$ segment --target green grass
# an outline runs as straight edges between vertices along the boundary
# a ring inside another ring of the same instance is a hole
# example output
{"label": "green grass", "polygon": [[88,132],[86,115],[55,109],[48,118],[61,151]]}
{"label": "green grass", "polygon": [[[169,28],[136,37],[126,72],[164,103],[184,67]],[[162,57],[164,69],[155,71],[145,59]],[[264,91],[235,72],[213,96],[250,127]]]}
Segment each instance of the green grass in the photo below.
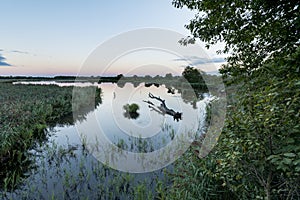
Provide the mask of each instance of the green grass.
{"label": "green grass", "polygon": [[112,169],[104,165],[99,161],[95,159],[81,145],[77,148],[70,150],[70,144],[58,145],[53,141],[37,148],[40,153],[35,158],[39,163],[37,168],[31,170],[33,175],[24,180],[21,187],[17,190],[0,192],[0,199],[137,199],[152,199],[162,192],[160,185],[168,182],[166,176],[162,177],[162,171],[160,171],[144,174],[132,174]]}
{"label": "green grass", "polygon": [[[86,114],[95,107],[88,107],[93,103],[88,97],[90,93],[95,91],[93,87],[80,89],[77,93],[76,98],[72,99],[73,87],[67,87],[32,85],[13,85],[9,83],[0,83],[0,159],[0,188],[3,184],[5,189],[15,189],[25,172],[29,171],[32,165],[27,152],[39,140],[43,141],[46,137],[45,128],[52,124],[61,123],[61,120],[68,116],[72,115],[73,110],[84,110]],[[76,174],[71,164],[68,169],[63,169],[57,168],[57,175],[63,179],[63,186],[66,197],[74,195],[86,194],[97,191],[97,195],[108,198],[117,198],[121,196],[130,196],[134,199],[174,199],[198,197],[197,196],[203,187],[211,187],[212,190],[221,189],[214,186],[215,182],[206,182],[214,179],[208,177],[197,170],[199,160],[192,150],[186,153],[185,156],[176,162],[175,172],[162,181],[157,179],[154,182],[155,192],[151,191],[145,183],[131,180],[133,175],[125,173],[118,173],[110,170],[111,175],[108,183],[103,184],[107,178],[105,166],[99,165],[99,162],[91,164],[95,170],[80,171]],[[52,164],[60,163],[61,155],[64,155],[65,150],[57,151],[52,152],[60,152],[59,156],[49,156]],[[88,181],[91,177],[96,178],[98,183],[94,185],[98,190],[88,188]],[[101,102],[100,94],[100,90],[97,90],[96,97],[96,102]],[[46,181],[48,172],[45,167],[45,173],[42,177],[45,182],[45,187],[47,187]],[[76,160],[75,166],[85,166],[80,160]],[[23,195],[31,195],[31,191],[24,191]],[[53,194],[51,198],[58,199],[57,194]],[[72,110],[72,100],[76,103]],[[66,156],[66,160],[73,159],[70,156]],[[71,189],[76,187],[76,192]],[[170,183],[170,177],[174,179]],[[33,187],[33,191],[39,193]],[[142,145],[138,145],[138,147],[145,147]],[[48,150],[51,154],[52,149]]]}
{"label": "green grass", "polygon": [[[72,101],[73,87],[46,86],[38,85],[14,85],[10,83],[0,83],[0,140],[0,185],[4,184],[6,186],[14,187],[22,175],[24,171],[28,170],[30,161],[28,158],[27,152],[38,140],[42,141],[46,138],[46,134],[45,130],[49,125],[57,123],[68,116],[72,115]],[[90,95],[81,95],[79,100],[76,101],[76,110],[84,109],[84,113],[94,109],[94,107],[86,109],[91,103],[91,99],[84,99],[84,97]],[[89,87],[78,90],[83,93],[95,92],[95,87]],[[101,102],[100,89],[96,90],[96,103],[92,102],[96,105]]]}

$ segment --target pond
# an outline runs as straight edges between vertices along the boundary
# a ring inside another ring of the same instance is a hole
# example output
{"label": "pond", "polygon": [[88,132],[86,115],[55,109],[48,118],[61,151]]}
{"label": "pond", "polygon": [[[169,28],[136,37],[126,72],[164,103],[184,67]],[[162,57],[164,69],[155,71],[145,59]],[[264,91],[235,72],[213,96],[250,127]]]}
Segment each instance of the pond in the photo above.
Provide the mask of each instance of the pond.
{"label": "pond", "polygon": [[[205,129],[206,105],[210,100],[210,96],[206,94],[195,94],[191,96],[190,87],[185,90],[160,84],[141,83],[137,84],[129,83],[119,84],[107,83],[77,83],[47,82],[26,82],[17,84],[55,84],[61,86],[79,86],[83,87],[93,85],[101,88],[102,103],[82,118],[77,119],[74,113],[74,125],[58,125],[47,129],[48,139],[30,151],[35,164],[20,187],[14,191],[5,193],[5,198],[44,199],[79,199],[84,197],[90,199],[130,199],[139,193],[145,196],[154,195],[157,182],[162,181],[166,184],[170,184],[170,181],[163,171],[172,171],[172,163],[188,148],[190,143],[201,135]],[[136,115],[129,115],[124,106],[133,103],[139,105]],[[173,113],[182,113],[181,118],[174,118]],[[172,112],[163,112],[167,109]]]}

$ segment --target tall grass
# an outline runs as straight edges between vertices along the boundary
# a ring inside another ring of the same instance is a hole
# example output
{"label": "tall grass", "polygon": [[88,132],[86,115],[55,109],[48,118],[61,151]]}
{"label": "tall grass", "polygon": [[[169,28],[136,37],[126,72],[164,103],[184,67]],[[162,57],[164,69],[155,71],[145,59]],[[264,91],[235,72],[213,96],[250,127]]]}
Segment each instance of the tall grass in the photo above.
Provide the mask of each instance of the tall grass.
{"label": "tall grass", "polygon": [[36,147],[34,159],[38,167],[32,170],[31,174],[23,183],[19,188],[13,191],[9,191],[0,192],[0,199],[135,199],[139,200],[150,199],[155,199],[161,191],[160,186],[163,182],[165,187],[168,182],[168,177],[164,176],[163,170],[144,174],[132,174],[112,169],[97,160],[84,148],[85,144],[81,145],[73,145],[68,143],[60,146],[53,141],[41,146]]}
{"label": "tall grass", "polygon": [[[42,141],[46,138],[45,128],[49,125],[57,123],[66,117],[72,115],[72,97],[73,87],[61,87],[52,85],[48,86],[36,85],[14,85],[10,83],[0,83],[0,138],[0,185],[7,187],[14,188],[21,177],[24,176],[24,172],[29,170],[30,162],[27,150],[33,147],[37,140]],[[95,105],[99,104],[101,100],[100,94],[101,90],[97,88],[96,93],[96,101]],[[82,88],[83,92],[90,89]],[[67,123],[73,123],[70,119]]]}

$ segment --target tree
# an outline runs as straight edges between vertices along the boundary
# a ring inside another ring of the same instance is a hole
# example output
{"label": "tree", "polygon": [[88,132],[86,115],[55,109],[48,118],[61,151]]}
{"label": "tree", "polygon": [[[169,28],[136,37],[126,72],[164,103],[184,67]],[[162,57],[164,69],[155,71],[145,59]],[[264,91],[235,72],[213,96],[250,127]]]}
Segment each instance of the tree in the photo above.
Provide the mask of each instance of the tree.
{"label": "tree", "polygon": [[[300,36],[299,1],[278,0],[274,1],[260,0],[234,0],[230,1],[222,0],[174,0],[172,4],[179,8],[185,6],[198,12],[197,16],[186,27],[191,31],[192,37],[181,40],[181,43],[186,44],[198,38],[206,43],[208,47],[219,42],[225,42],[225,48],[217,53],[230,53],[227,62],[220,71],[227,83],[227,91],[233,90],[233,93],[227,93],[228,99],[227,119],[217,146],[211,154],[200,162],[189,157],[189,161],[198,166],[190,169],[195,169],[195,173],[202,175],[203,180],[217,184],[218,187],[206,184],[203,194],[207,194],[210,198],[216,198],[216,195],[231,194],[231,198],[242,199],[264,198],[269,199],[295,199],[300,197],[300,146],[300,128],[299,124],[300,118],[300,104],[300,73]],[[199,194],[190,187],[185,187],[189,194]]]}
{"label": "tree", "polygon": [[165,78],[170,79],[174,78],[173,77],[172,73],[167,73],[165,76]]}
{"label": "tree", "polygon": [[261,66],[269,60],[278,57],[283,57],[292,53],[299,46],[300,24],[299,16],[300,10],[299,1],[281,0],[272,1],[266,0],[250,0],[246,1],[238,0],[217,0],[173,0],[173,5],[178,8],[186,7],[197,12],[196,16],[185,27],[190,30],[193,38],[189,37],[181,42],[185,44],[198,38],[206,43],[207,47],[218,42],[224,42],[226,47],[218,53],[232,53],[227,59],[228,65],[222,69],[223,74],[227,73],[231,75],[238,73],[249,73]]}
{"label": "tree", "polygon": [[203,82],[203,79],[199,71],[195,68],[188,66],[184,69],[184,70],[182,74],[182,75],[188,82],[193,83]]}
{"label": "tree", "polygon": [[123,74],[119,74],[115,77],[119,80],[121,79],[125,76]]}
{"label": "tree", "polygon": [[182,76],[190,83],[194,90],[195,89],[207,90],[207,88],[204,80],[202,76],[200,71],[197,69],[193,67],[187,66],[182,73]]}

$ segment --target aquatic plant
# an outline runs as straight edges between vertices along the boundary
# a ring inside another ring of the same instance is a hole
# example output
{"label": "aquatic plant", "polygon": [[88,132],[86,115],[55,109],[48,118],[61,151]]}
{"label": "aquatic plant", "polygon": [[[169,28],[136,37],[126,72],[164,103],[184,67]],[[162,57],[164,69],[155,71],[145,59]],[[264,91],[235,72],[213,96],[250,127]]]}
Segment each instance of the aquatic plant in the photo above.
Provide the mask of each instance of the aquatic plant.
{"label": "aquatic plant", "polygon": [[[53,85],[14,85],[10,83],[0,83],[0,114],[0,170],[0,188],[2,186],[14,188],[16,186],[19,179],[24,176],[24,172],[29,170],[31,161],[29,159],[28,154],[28,150],[34,146],[38,141],[44,141],[47,137],[47,133],[45,130],[47,126],[58,123],[73,123],[72,119],[66,117],[71,115],[74,110],[72,107],[72,97],[73,87],[61,87]],[[82,92],[93,89],[96,94],[94,105],[101,103],[101,88],[87,87],[85,90],[83,87]],[[85,112],[86,113],[95,107],[86,110],[79,117],[83,117]],[[86,104],[81,106],[87,108]],[[91,102],[89,101],[81,101],[84,102]]]}
{"label": "aquatic plant", "polygon": [[139,117],[139,113],[137,112],[139,109],[139,108],[138,104],[134,103],[130,104],[127,104],[123,106],[123,108],[125,111],[124,116],[127,118],[131,119],[135,119]]}
{"label": "aquatic plant", "polygon": [[165,173],[168,169],[158,171],[144,174],[132,174],[112,169],[95,159],[92,155],[87,153],[85,147],[78,145],[75,149],[71,144],[59,145],[53,141],[46,144],[48,145],[39,146],[35,152],[35,162],[39,163],[39,167],[32,170],[31,175],[27,178],[19,189],[12,192],[0,192],[0,199],[154,199],[161,192],[162,184],[165,188],[171,183]]}

